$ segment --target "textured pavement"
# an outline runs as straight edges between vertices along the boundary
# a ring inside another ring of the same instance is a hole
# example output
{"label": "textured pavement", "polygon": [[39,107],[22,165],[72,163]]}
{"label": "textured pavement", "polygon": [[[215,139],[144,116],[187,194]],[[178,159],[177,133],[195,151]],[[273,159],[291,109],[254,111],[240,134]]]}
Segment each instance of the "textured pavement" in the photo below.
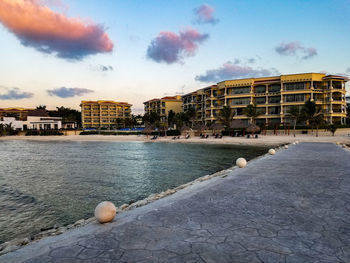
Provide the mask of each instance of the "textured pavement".
{"label": "textured pavement", "polygon": [[113,223],[103,225],[93,224],[71,231],[59,236],[47,238],[1,257],[0,262],[12,263],[71,262],[93,263],[128,262],[243,262],[251,263],[274,262],[294,263],[311,262],[350,262],[350,152],[334,144],[322,143],[303,143],[279,151],[273,156],[267,155],[251,162],[243,169],[235,169],[225,178],[218,177],[195,185],[180,191],[175,194],[145,206],[118,215]]}

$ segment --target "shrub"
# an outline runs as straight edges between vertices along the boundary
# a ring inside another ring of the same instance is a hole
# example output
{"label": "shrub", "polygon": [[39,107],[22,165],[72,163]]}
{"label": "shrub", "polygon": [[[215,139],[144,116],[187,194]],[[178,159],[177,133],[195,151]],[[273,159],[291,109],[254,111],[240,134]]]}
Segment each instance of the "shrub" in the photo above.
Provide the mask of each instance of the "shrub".
{"label": "shrub", "polygon": [[181,135],[181,132],[178,130],[167,130],[166,134],[168,135],[166,136],[177,136]]}
{"label": "shrub", "polygon": [[57,130],[41,130],[40,132],[40,136],[60,136],[64,134]]}
{"label": "shrub", "polygon": [[36,136],[40,135],[40,132],[37,130],[27,130],[25,136]]}
{"label": "shrub", "polygon": [[64,134],[57,130],[27,130],[25,136],[60,136]]}

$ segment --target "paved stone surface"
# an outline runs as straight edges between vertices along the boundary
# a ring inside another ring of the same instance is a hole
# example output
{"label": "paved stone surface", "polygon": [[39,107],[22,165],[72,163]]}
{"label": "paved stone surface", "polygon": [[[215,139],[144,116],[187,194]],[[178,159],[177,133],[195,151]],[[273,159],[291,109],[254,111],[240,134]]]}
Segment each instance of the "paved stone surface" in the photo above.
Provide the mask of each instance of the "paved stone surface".
{"label": "paved stone surface", "polygon": [[333,144],[321,143],[302,143],[285,150],[278,151],[274,156],[267,155],[251,162],[243,169],[236,169],[226,178],[216,178],[185,189],[173,195],[148,205],[119,215],[113,223],[102,225],[92,224],[56,237],[48,238],[1,257],[0,262],[33,263],[56,262],[108,263],[113,262],[247,262],[251,263],[274,262],[295,263],[308,262],[350,262],[350,152]]}

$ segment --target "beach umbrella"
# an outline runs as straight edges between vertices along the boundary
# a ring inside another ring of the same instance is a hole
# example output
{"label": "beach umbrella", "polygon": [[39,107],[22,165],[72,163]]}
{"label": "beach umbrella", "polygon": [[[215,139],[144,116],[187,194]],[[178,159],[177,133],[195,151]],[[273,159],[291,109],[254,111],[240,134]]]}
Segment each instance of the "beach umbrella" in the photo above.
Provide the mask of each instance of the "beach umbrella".
{"label": "beach umbrella", "polygon": [[196,124],[194,128],[196,130],[200,132],[206,129],[208,127],[204,124]]}
{"label": "beach umbrella", "polygon": [[224,130],[224,126],[221,124],[217,123],[213,123],[210,127],[211,131],[212,129],[214,134],[215,132],[216,131],[220,131]]}
{"label": "beach umbrella", "polygon": [[149,124],[146,124],[144,130],[143,128],[143,133],[147,134],[147,138],[149,134],[151,134],[154,130],[153,126]]}
{"label": "beach umbrella", "polygon": [[258,132],[260,131],[260,127],[254,124],[250,124],[247,128],[246,131],[252,134],[256,133],[254,132]]}
{"label": "beach umbrella", "polygon": [[232,120],[230,123],[230,128],[235,129],[242,129],[247,128],[247,126],[242,120],[236,119],[237,120]]}
{"label": "beach umbrella", "polygon": [[189,126],[183,125],[181,128],[181,132],[184,132],[192,130],[190,129],[192,128],[187,127]]}

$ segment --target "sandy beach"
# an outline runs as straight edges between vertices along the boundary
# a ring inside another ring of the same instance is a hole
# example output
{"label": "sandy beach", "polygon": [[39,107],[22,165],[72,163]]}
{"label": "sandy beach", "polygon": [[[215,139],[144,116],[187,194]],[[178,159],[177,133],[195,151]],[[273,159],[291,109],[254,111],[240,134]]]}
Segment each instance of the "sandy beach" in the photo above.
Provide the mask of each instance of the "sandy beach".
{"label": "sandy beach", "polygon": [[151,136],[148,137],[144,135],[140,136],[134,135],[129,135],[125,136],[121,135],[116,136],[112,135],[79,135],[57,136],[10,136],[0,137],[0,141],[15,140],[45,141],[94,141],[117,142],[157,142],[180,143],[196,143],[219,144],[249,145],[276,145],[295,142],[293,141],[306,142],[315,142],[350,143],[350,136],[347,134],[340,134],[335,136],[331,136],[329,134],[321,134],[317,137],[314,135],[303,135],[299,134],[294,137],[291,135],[265,135],[267,136],[260,135],[257,139],[253,138],[239,137],[224,137],[220,139],[215,139],[214,137],[210,137],[207,139],[202,139],[198,137],[192,137],[186,140],[183,135],[178,139],[174,140],[172,136],[160,137],[155,140],[151,140]]}

